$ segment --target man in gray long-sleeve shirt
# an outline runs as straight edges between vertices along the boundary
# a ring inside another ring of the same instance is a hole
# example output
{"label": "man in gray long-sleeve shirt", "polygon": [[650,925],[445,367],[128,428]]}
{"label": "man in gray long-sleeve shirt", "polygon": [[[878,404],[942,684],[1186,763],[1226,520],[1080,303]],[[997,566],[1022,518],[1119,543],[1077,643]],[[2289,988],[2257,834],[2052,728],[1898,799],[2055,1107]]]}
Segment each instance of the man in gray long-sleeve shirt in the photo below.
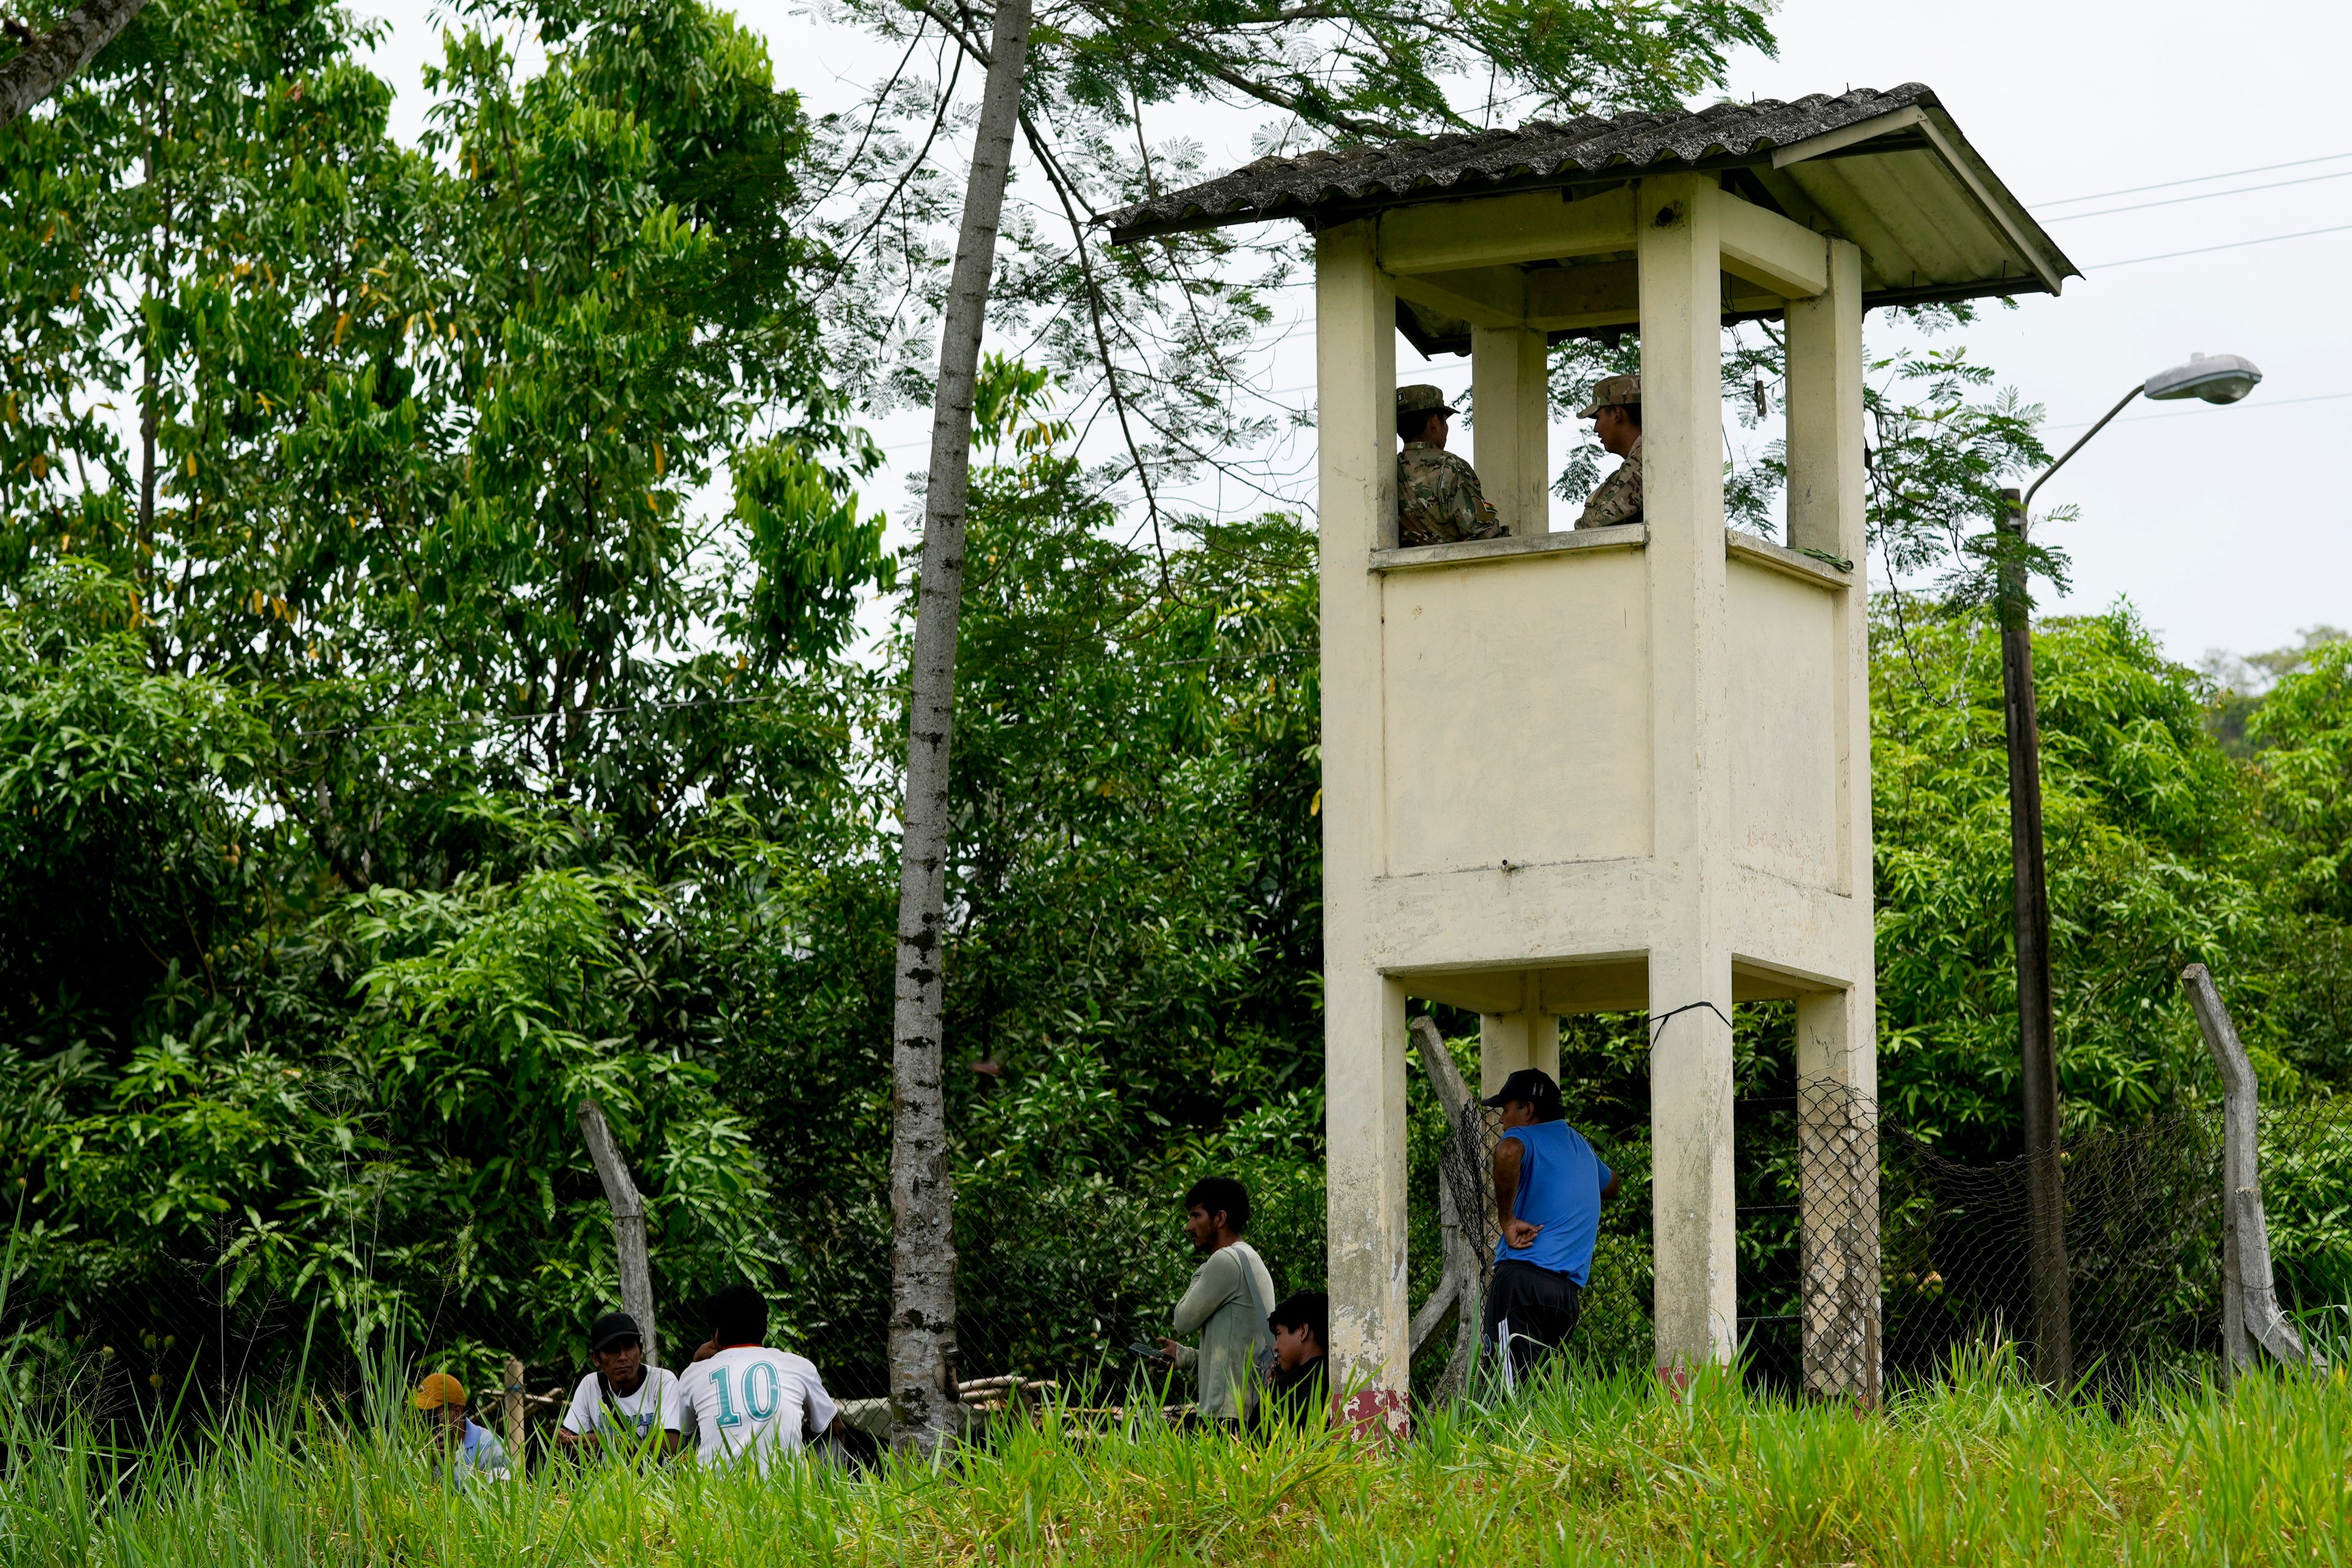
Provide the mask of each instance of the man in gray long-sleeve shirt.
{"label": "man in gray long-sleeve shirt", "polygon": [[1241,1183],[1230,1177],[1208,1177],[1196,1184],[1186,1195],[1187,1233],[1196,1247],[1207,1253],[1175,1310],[1174,1326],[1178,1335],[1201,1334],[1198,1350],[1164,1337],[1161,1351],[1180,1366],[1197,1369],[1198,1410],[1202,1419],[1238,1423],[1248,1416],[1250,1400],[1274,1338],[1266,1319],[1276,1304],[1273,1282],[1264,1261],[1241,1237],[1249,1218],[1249,1195]]}

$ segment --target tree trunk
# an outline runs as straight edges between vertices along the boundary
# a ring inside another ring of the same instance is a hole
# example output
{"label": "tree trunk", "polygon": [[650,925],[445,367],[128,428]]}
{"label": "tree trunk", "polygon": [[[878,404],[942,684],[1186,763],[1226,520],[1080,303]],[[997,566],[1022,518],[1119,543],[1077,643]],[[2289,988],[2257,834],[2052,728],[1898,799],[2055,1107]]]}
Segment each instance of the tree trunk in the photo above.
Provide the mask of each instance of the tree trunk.
{"label": "tree trunk", "polygon": [[976,374],[1030,29],[1031,0],[1002,0],[996,12],[992,50],[943,327],[912,657],[893,1036],[893,1300],[887,1338],[893,1445],[929,1453],[956,1428],[954,1259],[943,1095],[943,906],[951,828],[948,802],[955,665],[968,495],[968,468]]}
{"label": "tree trunk", "polygon": [[0,68],[0,127],[13,121],[69,81],[143,9],[147,0],[88,0],[45,35],[28,43],[16,58]]}
{"label": "tree trunk", "polygon": [[575,1112],[593,1163],[607,1198],[615,1237],[616,1270],[623,1308],[638,1324],[645,1366],[659,1367],[657,1329],[650,1274],[647,1228],[642,1200],[597,1100],[585,1098],[579,1102]]}

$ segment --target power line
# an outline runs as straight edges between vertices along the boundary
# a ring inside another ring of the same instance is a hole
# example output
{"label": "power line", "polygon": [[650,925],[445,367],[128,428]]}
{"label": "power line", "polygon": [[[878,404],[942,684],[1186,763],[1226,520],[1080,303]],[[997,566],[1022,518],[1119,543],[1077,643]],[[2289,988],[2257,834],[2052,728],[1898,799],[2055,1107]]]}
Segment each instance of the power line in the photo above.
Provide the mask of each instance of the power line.
{"label": "power line", "polygon": [[2107,191],[2038,204],[2036,207],[2075,205],[2081,203],[2177,187],[2185,184],[2204,183],[2352,158],[2352,152],[2311,158],[2139,186]]}
{"label": "power line", "polygon": [[[2352,398],[2352,391],[2335,394],[2308,395],[2295,398],[2270,399],[2237,405],[2245,409],[2259,410],[2308,403]],[[2132,416],[2116,420],[2118,424],[2142,422],[2204,415],[2217,411],[2209,405],[2169,413]],[[2043,427],[2053,431],[2085,428],[2094,421],[2082,421],[2061,425],[2052,425]]]}
{"label": "power line", "polygon": [[2144,210],[2344,178],[2352,177],[2352,170],[2342,171],[2248,187],[2198,194],[2079,214],[2065,215],[2042,219],[2045,223],[2066,222]]}
{"label": "power line", "polygon": [[2095,264],[2084,270],[2099,270],[2284,241],[2342,232],[2352,230],[2352,223],[2289,234],[2227,243],[2162,254]]}

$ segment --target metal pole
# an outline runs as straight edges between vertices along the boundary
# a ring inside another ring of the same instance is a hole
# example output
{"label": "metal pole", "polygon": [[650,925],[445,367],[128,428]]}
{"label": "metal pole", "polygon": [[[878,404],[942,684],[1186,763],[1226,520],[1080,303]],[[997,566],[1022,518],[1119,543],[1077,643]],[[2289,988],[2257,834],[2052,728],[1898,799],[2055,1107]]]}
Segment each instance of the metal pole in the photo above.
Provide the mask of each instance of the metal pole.
{"label": "metal pole", "polygon": [[2049,916],[2044,857],[2037,709],[2030,635],[2030,602],[2022,554],[2026,521],[2018,489],[2003,489],[2000,527],[2011,543],[2001,555],[2000,587],[2005,721],[2011,824],[2016,971],[2021,1055],[2021,1106],[2029,1199],[2029,1266],[2035,1331],[2036,1379],[2052,1390],[2063,1390],[2074,1382],[2049,952]]}

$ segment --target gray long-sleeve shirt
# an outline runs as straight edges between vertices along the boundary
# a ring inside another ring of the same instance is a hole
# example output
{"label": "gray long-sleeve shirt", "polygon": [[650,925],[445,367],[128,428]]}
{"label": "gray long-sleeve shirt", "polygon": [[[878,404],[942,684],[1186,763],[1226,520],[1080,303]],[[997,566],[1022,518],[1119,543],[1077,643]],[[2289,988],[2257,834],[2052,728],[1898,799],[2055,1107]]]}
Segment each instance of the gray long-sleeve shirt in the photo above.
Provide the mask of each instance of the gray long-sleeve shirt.
{"label": "gray long-sleeve shirt", "polygon": [[1266,1320],[1275,1304],[1274,1286],[1265,1263],[1245,1241],[1213,1251],[1201,1265],[1174,1311],[1174,1328],[1179,1336],[1200,1331],[1198,1350],[1188,1348],[1179,1358],[1179,1364],[1198,1369],[1198,1410],[1203,1417],[1241,1418],[1245,1415],[1244,1393],[1261,1352],[1273,1347],[1272,1333]]}

